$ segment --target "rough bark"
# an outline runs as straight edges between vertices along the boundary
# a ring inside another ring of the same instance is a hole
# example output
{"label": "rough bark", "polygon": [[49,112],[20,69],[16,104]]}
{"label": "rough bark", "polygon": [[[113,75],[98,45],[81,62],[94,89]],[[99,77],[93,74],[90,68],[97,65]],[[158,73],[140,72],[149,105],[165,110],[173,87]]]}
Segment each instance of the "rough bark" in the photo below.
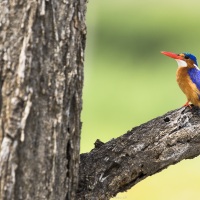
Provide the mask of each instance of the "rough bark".
{"label": "rough bark", "polygon": [[10,200],[27,199],[36,200],[75,199],[75,192],[78,180],[79,149],[80,131],[81,127],[80,118],[80,113],[82,105],[83,65],[86,29],[85,24],[85,8],[86,0],[65,0],[61,1],[51,0],[32,0],[28,1],[22,0],[11,1],[5,0],[0,1],[0,120],[0,200]]}
{"label": "rough bark", "polygon": [[98,140],[95,144],[96,147],[89,153],[81,154],[79,173],[79,182],[78,195],[77,199],[104,200],[108,199],[120,192],[125,191],[145,178],[158,172],[165,168],[182,160],[193,158],[200,155],[200,110],[197,108],[183,108],[166,113],[165,115],[164,115],[132,129],[125,134],[104,144]]}

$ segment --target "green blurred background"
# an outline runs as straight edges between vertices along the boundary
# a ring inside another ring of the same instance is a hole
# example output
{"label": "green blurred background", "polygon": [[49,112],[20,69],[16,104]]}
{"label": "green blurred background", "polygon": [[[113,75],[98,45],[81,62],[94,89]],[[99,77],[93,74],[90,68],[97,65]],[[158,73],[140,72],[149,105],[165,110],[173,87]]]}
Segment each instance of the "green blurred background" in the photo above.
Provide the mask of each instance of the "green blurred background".
{"label": "green blurred background", "polygon": [[[141,1],[125,0],[90,0],[88,4],[87,17],[87,25],[88,29],[87,40],[85,64],[85,80],[83,94],[83,106],[82,119],[83,123],[81,139],[81,152],[87,152],[91,150],[95,141],[97,138],[105,142],[117,137],[125,133],[132,128],[169,111],[180,107],[186,102],[186,98],[178,87],[175,78],[175,74],[177,67],[177,63],[173,60],[162,55],[159,51],[171,51],[176,53],[187,52],[193,53],[200,59],[199,41],[200,35],[199,20],[200,15],[199,8],[200,2],[196,0],[175,0],[162,1],[150,0]],[[144,180],[125,193],[121,193],[113,199],[138,200],[200,200],[200,157],[193,159],[184,161]]]}

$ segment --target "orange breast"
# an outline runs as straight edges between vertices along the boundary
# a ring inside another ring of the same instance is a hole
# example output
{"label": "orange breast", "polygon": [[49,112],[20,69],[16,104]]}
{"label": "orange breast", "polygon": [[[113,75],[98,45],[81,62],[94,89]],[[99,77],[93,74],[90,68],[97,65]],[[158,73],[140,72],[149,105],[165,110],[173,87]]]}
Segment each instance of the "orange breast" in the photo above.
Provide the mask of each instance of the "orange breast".
{"label": "orange breast", "polygon": [[179,86],[186,96],[188,100],[189,101],[193,104],[200,107],[200,103],[199,98],[200,93],[196,86],[191,80],[188,74],[188,68],[186,67],[180,67],[177,69],[176,78]]}

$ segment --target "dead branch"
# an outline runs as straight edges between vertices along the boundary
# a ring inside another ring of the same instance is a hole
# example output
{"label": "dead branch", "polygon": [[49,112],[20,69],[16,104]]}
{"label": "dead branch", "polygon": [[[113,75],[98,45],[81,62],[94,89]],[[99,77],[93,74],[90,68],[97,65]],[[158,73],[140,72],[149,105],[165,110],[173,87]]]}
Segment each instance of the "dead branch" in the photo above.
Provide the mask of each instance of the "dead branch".
{"label": "dead branch", "polygon": [[100,199],[104,200],[109,199],[117,194],[117,193],[125,191],[147,177],[156,173],[166,168],[171,165],[179,162],[184,159],[190,159],[200,155],[200,110],[194,106],[192,109],[188,108],[182,108],[169,112],[146,123],[134,128],[123,135],[104,144],[98,140],[95,144],[95,148],[91,152],[87,153],[81,154],[81,159],[79,173],[79,188],[77,194],[79,199],[95,200]]}

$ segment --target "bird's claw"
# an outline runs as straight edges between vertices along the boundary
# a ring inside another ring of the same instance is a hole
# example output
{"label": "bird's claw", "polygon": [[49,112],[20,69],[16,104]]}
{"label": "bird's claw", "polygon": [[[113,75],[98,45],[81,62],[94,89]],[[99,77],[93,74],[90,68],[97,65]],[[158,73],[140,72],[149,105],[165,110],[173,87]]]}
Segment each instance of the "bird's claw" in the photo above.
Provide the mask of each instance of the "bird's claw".
{"label": "bird's claw", "polygon": [[192,108],[191,103],[190,105],[188,100],[183,106],[184,107],[190,107],[191,110]]}

